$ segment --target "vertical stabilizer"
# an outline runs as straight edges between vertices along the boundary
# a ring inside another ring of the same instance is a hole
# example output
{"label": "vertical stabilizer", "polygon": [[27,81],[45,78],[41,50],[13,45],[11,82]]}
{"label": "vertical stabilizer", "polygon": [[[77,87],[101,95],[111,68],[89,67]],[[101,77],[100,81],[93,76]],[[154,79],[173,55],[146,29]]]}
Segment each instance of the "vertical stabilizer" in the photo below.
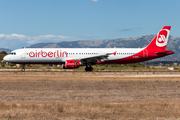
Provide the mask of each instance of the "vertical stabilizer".
{"label": "vertical stabilizer", "polygon": [[152,42],[145,48],[149,50],[150,49],[154,49],[165,50],[167,45],[168,40],[171,27],[172,26],[164,26],[160,31],[155,37],[152,41]]}

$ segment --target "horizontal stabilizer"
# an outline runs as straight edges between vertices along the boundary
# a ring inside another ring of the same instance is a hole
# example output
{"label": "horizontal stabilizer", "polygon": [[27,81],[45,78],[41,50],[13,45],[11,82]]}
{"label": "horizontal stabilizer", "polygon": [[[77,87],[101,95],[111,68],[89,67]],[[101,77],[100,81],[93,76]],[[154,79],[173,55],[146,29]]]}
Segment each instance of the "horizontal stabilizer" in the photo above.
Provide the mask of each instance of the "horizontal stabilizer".
{"label": "horizontal stabilizer", "polygon": [[164,54],[173,54],[175,52],[171,50],[167,50],[169,51],[157,52],[156,53],[157,55]]}

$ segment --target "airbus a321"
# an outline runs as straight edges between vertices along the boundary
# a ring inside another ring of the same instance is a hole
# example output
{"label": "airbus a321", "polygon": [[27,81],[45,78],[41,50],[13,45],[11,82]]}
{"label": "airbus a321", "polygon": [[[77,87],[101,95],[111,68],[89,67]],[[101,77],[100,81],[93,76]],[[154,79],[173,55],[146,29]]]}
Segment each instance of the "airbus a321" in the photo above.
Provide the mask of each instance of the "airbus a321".
{"label": "airbus a321", "polygon": [[164,26],[151,42],[149,45],[143,48],[26,48],[14,50],[3,58],[6,62],[18,64],[23,64],[22,71],[25,71],[25,64],[62,64],[63,69],[71,69],[78,68],[81,66],[86,66],[84,71],[93,71],[93,69],[92,65],[99,64],[122,64],[135,63],[149,60],[166,56],[174,53],[174,51],[166,49],[167,44],[171,26]]}

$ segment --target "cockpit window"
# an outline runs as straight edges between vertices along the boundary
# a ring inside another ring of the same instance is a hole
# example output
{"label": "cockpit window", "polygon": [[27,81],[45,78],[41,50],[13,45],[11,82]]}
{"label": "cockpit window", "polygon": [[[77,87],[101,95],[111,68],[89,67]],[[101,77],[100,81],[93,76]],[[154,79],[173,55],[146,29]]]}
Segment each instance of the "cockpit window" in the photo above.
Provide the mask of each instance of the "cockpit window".
{"label": "cockpit window", "polygon": [[15,52],[11,52],[11,53],[8,54],[10,55],[16,55],[16,53]]}

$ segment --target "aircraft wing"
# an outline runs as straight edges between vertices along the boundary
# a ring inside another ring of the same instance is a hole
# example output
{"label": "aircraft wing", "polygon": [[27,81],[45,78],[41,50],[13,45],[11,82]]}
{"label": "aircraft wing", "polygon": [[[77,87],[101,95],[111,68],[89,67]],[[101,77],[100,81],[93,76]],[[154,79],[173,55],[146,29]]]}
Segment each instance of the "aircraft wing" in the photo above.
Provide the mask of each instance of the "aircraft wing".
{"label": "aircraft wing", "polygon": [[103,54],[94,56],[81,58],[81,60],[85,60],[94,59],[100,59],[98,60],[106,58],[111,54],[106,53],[108,54]]}
{"label": "aircraft wing", "polygon": [[113,52],[115,53],[106,53],[94,56],[81,58],[80,60],[86,63],[91,62],[97,63],[97,61],[99,61],[103,59],[107,59],[109,56],[110,55],[114,54],[115,55],[117,51]]}
{"label": "aircraft wing", "polygon": [[[69,59],[74,60],[80,60],[84,63],[91,63],[89,62],[96,64],[98,60],[99,61],[103,59],[105,59],[109,57],[109,55],[110,55],[114,54],[115,56],[117,51],[116,51],[112,53],[106,53],[98,55],[83,57],[82,57],[78,58],[80,57],[74,58],[75,57],[71,58],[67,58]],[[66,58],[62,61],[64,61],[68,59]]]}

